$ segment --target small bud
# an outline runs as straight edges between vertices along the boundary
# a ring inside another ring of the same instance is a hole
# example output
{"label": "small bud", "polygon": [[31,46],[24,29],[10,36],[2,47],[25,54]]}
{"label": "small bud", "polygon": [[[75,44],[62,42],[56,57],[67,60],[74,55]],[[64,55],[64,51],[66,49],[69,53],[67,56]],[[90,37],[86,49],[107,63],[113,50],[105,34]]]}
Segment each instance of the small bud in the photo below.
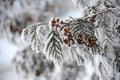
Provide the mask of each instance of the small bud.
{"label": "small bud", "polygon": [[67,36],[70,40],[72,38],[72,34],[70,33],[68,33]]}
{"label": "small bud", "polygon": [[64,32],[68,32],[67,33],[71,31],[71,28],[67,27],[65,29],[64,27]]}
{"label": "small bud", "polygon": [[60,27],[59,23],[56,23],[55,25],[56,27]]}
{"label": "small bud", "polygon": [[55,21],[58,22],[60,21],[59,18],[56,18]]}
{"label": "small bud", "polygon": [[56,23],[55,18],[53,18],[52,23],[53,24],[55,24]]}
{"label": "small bud", "polygon": [[63,42],[66,44],[68,44],[68,40],[66,38]]}
{"label": "small bud", "polygon": [[41,73],[41,71],[40,70],[36,70],[35,75],[36,76],[38,77]]}
{"label": "small bud", "polygon": [[63,24],[64,23],[63,20],[59,23]]}

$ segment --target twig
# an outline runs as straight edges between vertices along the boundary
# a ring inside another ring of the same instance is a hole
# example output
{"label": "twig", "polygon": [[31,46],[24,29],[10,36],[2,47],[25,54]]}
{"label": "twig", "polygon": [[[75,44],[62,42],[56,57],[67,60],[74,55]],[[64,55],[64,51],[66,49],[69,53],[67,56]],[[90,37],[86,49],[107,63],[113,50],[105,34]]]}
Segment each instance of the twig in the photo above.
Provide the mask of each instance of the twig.
{"label": "twig", "polygon": [[94,16],[104,13],[111,11],[113,10],[107,9],[105,10],[99,11],[99,12],[90,16],[84,17],[81,19],[86,20],[93,17]]}

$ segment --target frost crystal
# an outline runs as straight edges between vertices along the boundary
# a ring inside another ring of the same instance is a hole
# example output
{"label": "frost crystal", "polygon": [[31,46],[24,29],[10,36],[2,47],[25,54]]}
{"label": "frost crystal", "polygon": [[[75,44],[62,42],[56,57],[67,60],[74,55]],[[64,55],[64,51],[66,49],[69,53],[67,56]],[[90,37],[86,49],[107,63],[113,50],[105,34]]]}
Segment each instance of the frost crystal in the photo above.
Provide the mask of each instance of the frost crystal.
{"label": "frost crystal", "polygon": [[[38,52],[42,52],[44,54],[49,56],[49,57],[53,62],[58,61],[58,63],[62,64],[61,70],[65,70],[61,72],[61,80],[67,80],[65,79],[73,80],[77,80],[82,78],[82,80],[88,79],[84,77],[86,76],[80,77],[82,73],[86,74],[86,72],[89,79],[90,80],[113,80],[117,78],[120,71],[120,43],[120,6],[116,6],[113,1],[109,0],[73,0],[74,5],[77,6],[81,5],[86,7],[86,12],[84,17],[80,18],[71,18],[73,19],[63,21],[58,18],[52,18],[49,23],[49,27],[43,23],[35,24],[37,25],[32,25],[27,27],[23,30],[22,37],[24,41],[30,43],[28,44],[32,46],[32,48]],[[80,70],[80,66],[85,69],[81,73]],[[92,71],[90,76],[89,72],[89,67]]]}
{"label": "frost crystal", "polygon": [[[43,50],[44,46],[44,38],[46,34],[47,31],[43,31],[45,30],[42,28],[47,27],[47,25],[43,23],[39,23],[37,24],[28,26],[23,30],[22,34],[22,38],[23,42],[25,42],[29,44],[27,45],[31,45],[32,49],[37,51],[35,52],[37,53]],[[48,29],[47,28],[47,30],[48,30]]]}

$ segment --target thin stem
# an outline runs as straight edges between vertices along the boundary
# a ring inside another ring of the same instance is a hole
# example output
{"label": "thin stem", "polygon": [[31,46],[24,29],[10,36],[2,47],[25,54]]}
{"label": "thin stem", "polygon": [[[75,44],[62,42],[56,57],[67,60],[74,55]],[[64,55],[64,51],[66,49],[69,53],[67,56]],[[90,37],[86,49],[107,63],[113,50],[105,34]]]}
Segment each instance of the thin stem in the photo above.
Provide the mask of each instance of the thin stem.
{"label": "thin stem", "polygon": [[106,9],[106,10],[99,11],[99,12],[94,14],[91,16],[83,17],[82,19],[86,20],[92,18],[94,16],[96,16],[100,14],[105,13],[111,11],[110,9]]}

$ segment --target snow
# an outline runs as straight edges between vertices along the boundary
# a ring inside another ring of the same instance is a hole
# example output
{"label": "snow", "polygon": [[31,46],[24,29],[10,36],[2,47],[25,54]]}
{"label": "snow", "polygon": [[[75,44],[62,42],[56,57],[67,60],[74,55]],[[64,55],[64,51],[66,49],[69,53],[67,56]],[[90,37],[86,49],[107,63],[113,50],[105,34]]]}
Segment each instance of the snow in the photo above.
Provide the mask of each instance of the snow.
{"label": "snow", "polygon": [[13,69],[12,68],[12,64],[11,63],[14,56],[19,49],[19,47],[12,43],[8,40],[6,38],[2,38],[1,40],[0,38],[0,80],[9,80],[7,79],[14,80],[18,80],[17,77],[14,77],[17,75]]}
{"label": "snow", "polygon": [[0,72],[0,80],[21,80],[18,78],[20,78],[16,73],[11,67],[9,67],[1,71]]}
{"label": "snow", "polygon": [[[8,79],[13,80],[20,80],[20,76],[17,75],[13,68],[12,61],[12,60],[17,52],[18,50],[19,52],[20,48],[18,46],[11,42],[6,38],[1,38],[0,41],[0,80],[10,80]],[[74,18],[77,18],[82,17],[84,13],[83,14],[83,9],[74,8],[72,9],[62,16],[59,17],[64,20],[69,19],[70,19],[69,15],[70,16]],[[23,9],[21,8],[19,3],[16,1],[16,4],[14,5],[15,9],[14,10],[16,11],[13,11],[17,14]],[[56,72],[56,74],[58,70],[59,73],[59,71],[58,69]],[[51,0],[50,0],[51,2],[53,1]]]}
{"label": "snow", "polygon": [[[12,68],[12,63],[11,65],[12,60],[16,53],[16,52],[20,50],[20,48],[18,46],[11,42],[6,38],[2,38],[1,40],[0,38],[0,80],[10,80],[8,79],[13,80],[18,80],[18,77],[14,70]],[[67,16],[71,16],[75,18],[76,17],[82,17],[83,13],[82,12],[82,8],[81,10],[76,8],[75,9],[73,8],[72,10],[68,12],[64,15],[59,18],[61,18],[65,20],[70,18]]]}
{"label": "snow", "polygon": [[[13,59],[15,55],[20,49],[18,46],[11,42],[6,38],[1,38],[0,41],[0,80],[20,80],[20,76],[17,75],[13,68],[14,65],[12,65],[12,59]],[[105,75],[108,71],[108,74],[111,78],[112,73],[113,75],[112,68],[109,64],[108,64],[106,59],[112,58],[110,60],[112,59],[114,55],[111,54],[114,53],[112,48],[111,47],[110,45],[109,48],[110,49],[112,50],[105,50],[109,52],[106,52],[110,54],[108,56],[106,53],[107,57],[105,58],[102,56],[96,56],[95,61],[96,64],[98,65],[102,66],[99,64],[96,63],[99,63],[100,60],[102,62],[106,65],[102,65],[105,67],[109,66],[107,67],[109,68],[104,71],[106,71],[105,73],[103,72]],[[73,8],[65,14],[60,16],[61,19],[63,20],[70,19],[70,17],[77,18],[79,18],[84,16],[83,9],[83,8]],[[97,72],[99,71],[95,71],[94,66],[92,63],[87,60],[89,62],[85,64],[86,71],[84,72],[88,73],[83,76],[85,76],[84,79],[87,80],[88,80],[93,76],[91,75],[95,73],[93,72]],[[18,1],[18,0],[16,0],[17,2],[16,1],[16,5],[13,6],[15,7],[14,11],[17,15],[19,13],[23,10],[22,9]],[[60,77],[59,71],[60,73],[60,68],[57,68],[57,69],[53,76],[56,76],[56,79],[59,79],[57,78],[59,74]],[[84,55],[86,58],[85,52],[83,51],[80,52],[79,50],[80,53],[84,53],[83,57]],[[78,1],[78,0],[74,0],[72,1],[76,4],[74,5],[78,5],[74,2],[77,1]],[[50,0],[51,4],[53,0]],[[92,3],[88,6],[92,6],[90,5],[94,3]],[[91,1],[95,1],[95,0],[91,0]],[[115,60],[113,58],[113,60],[111,62]],[[97,1],[94,4],[98,1],[99,0],[96,0]],[[120,74],[118,74],[117,77],[119,77],[118,75]],[[102,37],[101,39],[103,40]],[[28,6],[27,8],[29,8]],[[20,39],[19,37],[18,39]],[[118,42],[117,40],[116,42]],[[89,57],[88,55],[87,57]],[[30,79],[32,80],[32,78]],[[119,78],[117,79],[119,80]]]}
{"label": "snow", "polygon": [[22,8],[20,4],[19,0],[16,0],[13,6],[14,9],[13,10],[16,14],[21,13],[22,9]]}
{"label": "snow", "polygon": [[10,65],[11,62],[14,56],[18,50],[19,48],[14,44],[7,40],[8,39],[2,38],[4,39],[0,39],[0,67],[1,65],[0,70],[4,68],[6,67],[4,66]]}

